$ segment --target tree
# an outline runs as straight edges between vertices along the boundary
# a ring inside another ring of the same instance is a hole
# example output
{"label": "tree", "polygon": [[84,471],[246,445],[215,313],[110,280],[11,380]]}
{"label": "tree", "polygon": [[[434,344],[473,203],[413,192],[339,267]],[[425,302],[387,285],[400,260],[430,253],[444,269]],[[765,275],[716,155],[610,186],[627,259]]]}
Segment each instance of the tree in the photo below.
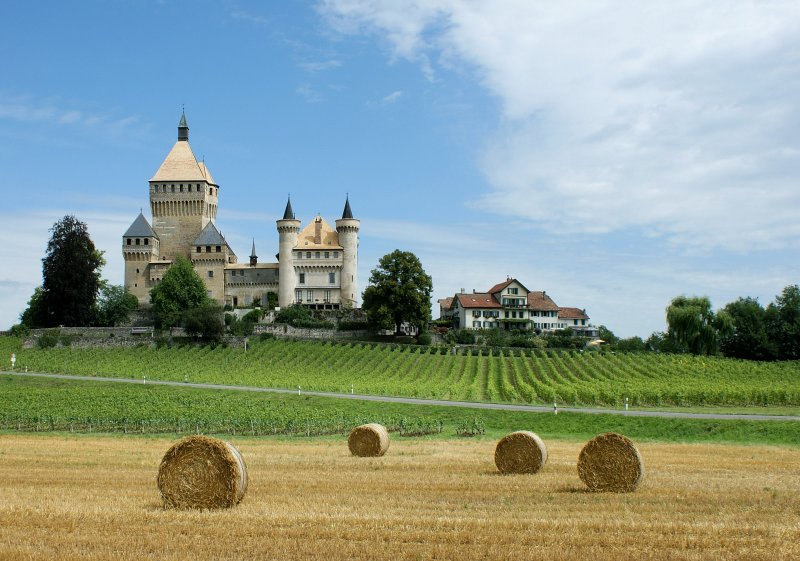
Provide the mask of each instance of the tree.
{"label": "tree", "polygon": [[692,354],[714,354],[718,352],[720,338],[728,334],[731,328],[730,319],[726,312],[722,311],[715,314],[711,308],[711,301],[706,297],[695,297],[679,296],[674,298],[666,310],[669,337],[680,345],[684,345]]}
{"label": "tree", "polygon": [[95,318],[95,324],[99,326],[114,326],[119,325],[127,321],[131,313],[138,308],[138,299],[127,291],[122,285],[111,285],[104,281],[100,289],[100,294],[96,303]]}
{"label": "tree", "polygon": [[634,352],[647,351],[647,346],[640,336],[634,336],[629,338],[619,340],[615,343],[614,348],[619,351]]}
{"label": "tree", "polygon": [[609,345],[615,345],[620,339],[608,328],[604,325],[600,325],[598,328],[598,337]]}
{"label": "tree", "polygon": [[800,359],[800,287],[796,285],[791,285],[784,288],[781,295],[775,297],[775,302],[769,305],[765,314],[765,321],[768,335],[770,339],[777,347],[778,358],[782,360],[795,360]]}
{"label": "tree", "polygon": [[151,302],[156,325],[160,328],[170,328],[181,324],[187,311],[194,308],[202,307],[210,302],[203,282],[187,259],[179,256],[165,274],[161,282],[151,290]]}
{"label": "tree", "polygon": [[199,337],[208,342],[219,342],[224,334],[224,324],[222,318],[222,308],[213,303],[208,301],[199,306],[191,308],[184,311],[183,316],[183,324],[188,334],[194,337]]}
{"label": "tree", "polygon": [[724,310],[731,319],[732,330],[720,339],[720,348],[725,356],[744,359],[757,360],[769,360],[775,357],[778,348],[770,339],[767,332],[766,311],[755,298],[740,298],[734,302],[727,304]]}
{"label": "tree", "polygon": [[432,279],[424,270],[418,258],[413,253],[396,250],[384,256],[379,260],[378,267],[371,272],[368,287],[364,290],[362,309],[366,312],[368,320],[373,326],[386,329],[394,327],[396,333],[400,334],[403,323],[408,323],[415,326],[421,331],[425,328],[430,320],[430,301],[432,289]]}
{"label": "tree", "polygon": [[34,328],[40,326],[40,319],[43,315],[43,294],[42,287],[36,287],[28,303],[28,307],[20,314],[20,320],[21,324],[28,328]]}
{"label": "tree", "polygon": [[26,317],[23,321],[31,327],[78,326],[90,325],[94,317],[94,305],[101,285],[100,270],[105,263],[101,252],[96,249],[88,233],[86,224],[78,220],[73,215],[67,215],[53,225],[50,231],[52,233],[43,262],[43,282],[40,295],[34,294]]}

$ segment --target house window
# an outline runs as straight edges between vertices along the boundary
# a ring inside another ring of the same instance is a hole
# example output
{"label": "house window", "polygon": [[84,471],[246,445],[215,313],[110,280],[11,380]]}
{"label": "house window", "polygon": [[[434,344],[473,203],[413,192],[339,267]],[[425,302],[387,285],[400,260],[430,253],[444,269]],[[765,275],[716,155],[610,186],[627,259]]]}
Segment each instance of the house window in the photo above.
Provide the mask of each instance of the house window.
{"label": "house window", "polygon": [[298,303],[302,302],[302,290],[296,290],[295,299],[296,302]]}
{"label": "house window", "polygon": [[325,303],[329,303],[331,300],[331,290],[325,290],[324,293],[324,301]]}
{"label": "house window", "polygon": [[505,315],[505,319],[508,319],[509,317],[509,312],[507,311],[504,312]]}
{"label": "house window", "polygon": [[472,327],[475,328],[480,328],[481,326],[481,322],[479,321],[473,321],[472,323]]}
{"label": "house window", "polygon": [[307,300],[309,303],[313,301],[313,290],[307,290],[306,294]]}
{"label": "house window", "polygon": [[480,317],[481,313],[480,311],[475,310],[472,312],[472,316],[475,317]]}
{"label": "house window", "polygon": [[329,284],[335,284],[335,273],[329,273]]}
{"label": "house window", "polygon": [[208,272],[208,276],[209,278],[213,278],[214,274],[214,272],[213,270],[209,270]]}
{"label": "house window", "polygon": [[305,273],[299,273],[299,284],[305,284]]}
{"label": "house window", "polygon": [[509,288],[508,291],[509,294],[518,294],[518,288]]}

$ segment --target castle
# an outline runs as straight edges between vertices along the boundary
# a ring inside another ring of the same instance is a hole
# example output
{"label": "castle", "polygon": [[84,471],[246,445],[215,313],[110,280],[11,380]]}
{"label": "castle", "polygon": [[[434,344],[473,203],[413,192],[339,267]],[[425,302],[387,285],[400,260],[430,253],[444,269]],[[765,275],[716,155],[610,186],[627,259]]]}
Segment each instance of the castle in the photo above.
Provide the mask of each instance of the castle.
{"label": "castle", "polygon": [[357,307],[358,289],[357,270],[360,220],[354,219],[347,196],[341,219],[335,220],[335,230],[319,215],[301,230],[301,221],[296,218],[289,199],[282,218],[277,221],[279,248],[277,264],[258,262],[254,241],[248,263],[238,263],[236,255],[216,226],[216,220],[220,188],[203,161],[198,162],[189,144],[189,129],[184,112],[178,126],[178,139],[154,175],[149,181],[149,191],[152,226],[141,212],[123,235],[122,250],[125,263],[125,288],[139,299],[140,304],[150,304],[150,290],[160,282],[177,256],[188,258],[204,282],[209,296],[219,304],[245,308],[258,300],[266,307],[270,291],[276,294],[281,308],[297,302],[316,310]]}

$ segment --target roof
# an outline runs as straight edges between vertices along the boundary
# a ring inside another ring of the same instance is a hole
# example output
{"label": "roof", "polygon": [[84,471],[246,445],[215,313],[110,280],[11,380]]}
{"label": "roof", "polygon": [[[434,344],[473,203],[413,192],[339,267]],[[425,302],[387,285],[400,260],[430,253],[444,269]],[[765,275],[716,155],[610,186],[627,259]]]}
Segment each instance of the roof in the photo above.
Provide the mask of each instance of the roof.
{"label": "roof", "polygon": [[500,292],[508,286],[513,283],[518,283],[527,293],[528,289],[520,281],[514,278],[510,278],[505,281],[495,285],[486,292],[493,294]]}
{"label": "roof", "polygon": [[287,203],[283,217],[283,220],[293,220],[295,219],[295,215],[292,208],[291,204],[290,199],[287,199]]}
{"label": "roof", "polygon": [[448,297],[438,300],[441,309],[450,309],[452,305],[454,298],[452,297]]}
{"label": "roof", "polygon": [[208,222],[208,223],[201,232],[199,236],[195,239],[192,245],[228,245],[223,235],[217,229],[213,222]]}
{"label": "roof", "polygon": [[[339,242],[338,234],[322,217],[318,217],[310,223],[299,233],[295,249],[307,250],[316,249],[343,249]],[[321,224],[320,233],[320,243],[315,243],[315,227],[318,220]]]}
{"label": "roof", "polygon": [[572,307],[558,307],[558,317],[566,319],[589,319],[589,315],[586,315],[585,310]]}
{"label": "roof", "polygon": [[342,216],[342,219],[353,219],[353,215],[350,207],[349,200],[349,194],[346,198],[346,201]]}
{"label": "roof", "polygon": [[213,183],[210,173],[203,163],[199,163],[192,151],[188,141],[178,140],[174,145],[155,174],[150,180],[151,182],[166,181],[207,181]]}
{"label": "roof", "polygon": [[158,237],[142,213],[141,212],[128,229],[123,235],[123,237],[153,237],[158,239]]}
{"label": "roof", "polygon": [[463,308],[502,308],[501,304],[489,293],[474,293],[470,294],[466,293],[460,293],[455,295],[455,298]]}
{"label": "roof", "polygon": [[528,299],[528,307],[530,310],[545,311],[557,311],[560,309],[553,300],[547,295],[545,291],[532,291],[528,293],[527,301]]}

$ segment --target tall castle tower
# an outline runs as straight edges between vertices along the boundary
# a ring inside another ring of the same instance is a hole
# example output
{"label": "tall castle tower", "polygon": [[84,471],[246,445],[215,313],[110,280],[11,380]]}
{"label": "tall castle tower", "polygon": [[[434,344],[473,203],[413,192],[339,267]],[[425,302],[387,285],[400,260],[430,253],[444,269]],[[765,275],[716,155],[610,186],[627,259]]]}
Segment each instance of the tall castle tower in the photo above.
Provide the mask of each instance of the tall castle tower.
{"label": "tall castle tower", "polygon": [[358,234],[360,226],[360,221],[354,218],[349,203],[348,195],[341,219],[335,221],[339,242],[343,249],[343,259],[340,277],[340,297],[342,307],[355,308],[357,303],[358,293],[357,263],[358,257]]}
{"label": "tall castle tower", "polygon": [[288,307],[294,302],[296,282],[293,251],[296,245],[301,223],[295,216],[291,206],[291,201],[288,199],[283,218],[277,221],[277,228],[279,235],[279,282],[278,305],[282,308]]}
{"label": "tall castle tower", "polygon": [[189,259],[194,240],[199,236],[207,224],[216,220],[219,187],[214,181],[204,162],[198,162],[193,153],[189,144],[189,128],[183,112],[178,127],[178,139],[153,177],[149,180],[150,188],[150,201],[153,220],[153,228],[159,233],[161,258],[172,261],[179,254]]}

